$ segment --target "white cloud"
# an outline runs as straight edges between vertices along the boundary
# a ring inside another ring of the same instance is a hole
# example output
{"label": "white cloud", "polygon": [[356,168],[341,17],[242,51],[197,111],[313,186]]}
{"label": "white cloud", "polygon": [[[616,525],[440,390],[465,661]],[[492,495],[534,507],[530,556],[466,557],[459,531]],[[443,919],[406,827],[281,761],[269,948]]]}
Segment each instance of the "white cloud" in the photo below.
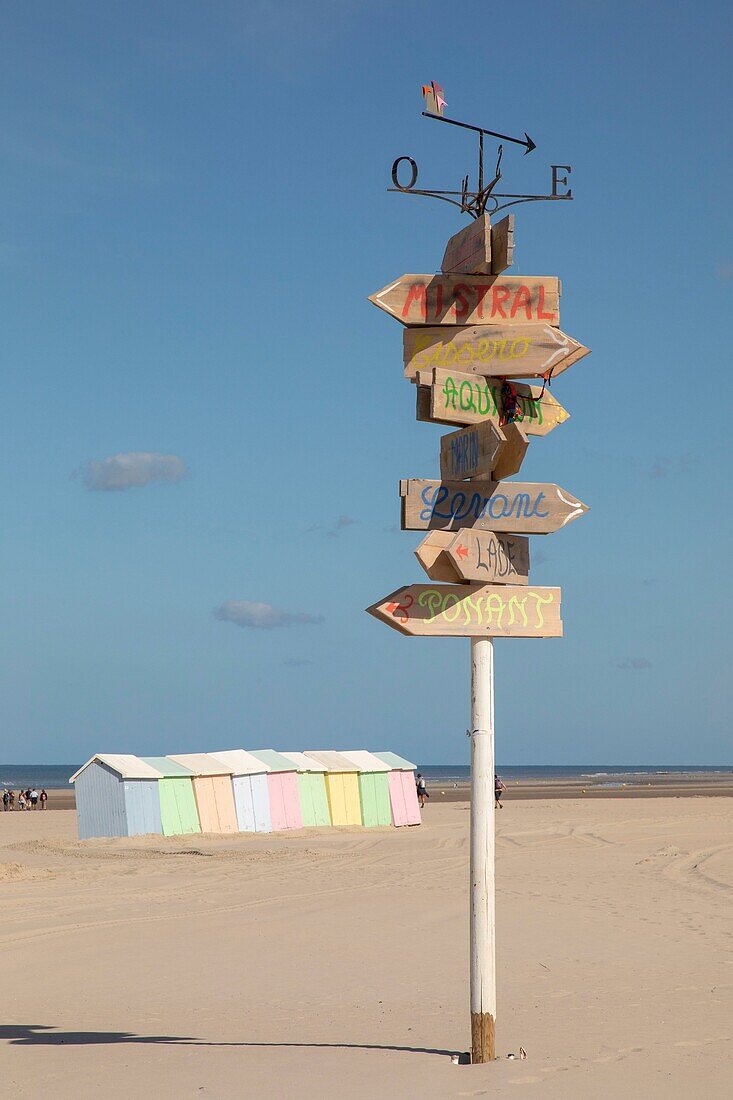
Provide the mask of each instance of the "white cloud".
{"label": "white cloud", "polygon": [[257,629],[269,629],[300,624],[318,624],[324,621],[324,617],[301,612],[287,612],[268,603],[236,600],[227,600],[214,610],[214,615],[218,620],[232,622],[239,626]]}
{"label": "white cloud", "polygon": [[156,481],[160,482],[175,483],[180,482],[187,472],[185,464],[178,456],[149,452],[130,452],[115,455],[99,460],[89,460],[80,471],[86,488],[93,491],[120,491],[135,487],[142,487]]}

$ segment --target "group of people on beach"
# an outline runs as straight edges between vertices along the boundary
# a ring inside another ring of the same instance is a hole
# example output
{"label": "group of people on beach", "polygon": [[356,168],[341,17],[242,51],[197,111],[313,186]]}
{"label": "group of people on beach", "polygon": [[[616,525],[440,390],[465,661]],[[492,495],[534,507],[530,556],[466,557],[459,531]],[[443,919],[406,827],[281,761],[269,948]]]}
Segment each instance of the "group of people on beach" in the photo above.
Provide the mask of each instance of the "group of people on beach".
{"label": "group of people on beach", "polygon": [[[418,799],[420,808],[424,808],[425,800],[429,798],[424,777],[418,772],[416,776],[416,783]],[[499,775],[495,775],[494,782],[495,805],[501,810],[503,806],[501,799],[507,788]]]}
{"label": "group of people on beach", "polygon": [[[416,776],[416,783],[418,799],[420,808],[424,808],[425,800],[429,798],[424,777],[418,772]],[[501,810],[503,806],[501,800],[503,794],[507,789],[505,784],[499,775],[495,775],[494,782],[495,805]]]}
{"label": "group of people on beach", "polygon": [[[45,789],[27,788],[18,792],[17,805],[17,809],[22,810],[36,810],[40,803],[41,810],[46,810],[47,806],[48,796]],[[2,795],[3,811],[11,811],[16,809],[16,796],[13,790],[4,789]]]}

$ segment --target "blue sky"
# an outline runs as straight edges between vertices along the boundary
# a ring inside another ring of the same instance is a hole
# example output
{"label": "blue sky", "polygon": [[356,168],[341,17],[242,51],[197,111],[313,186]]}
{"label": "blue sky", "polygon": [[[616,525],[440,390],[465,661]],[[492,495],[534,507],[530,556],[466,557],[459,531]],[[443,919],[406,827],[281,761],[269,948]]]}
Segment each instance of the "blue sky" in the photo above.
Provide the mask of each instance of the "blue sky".
{"label": "blue sky", "polygon": [[591,505],[591,513],[558,534],[532,540],[534,581],[563,586],[564,640],[497,642],[497,756],[502,763],[731,763],[729,542],[727,399],[732,277],[729,7],[723,4],[528,2],[515,9],[468,2],[450,17],[441,3],[177,3],[9,3],[0,9],[0,272],[3,315],[1,759],[42,762],[80,760],[95,751],[159,753],[240,746],[393,748],[424,763],[467,760],[469,644],[461,639],[406,639],[365,615],[362,608],[422,574],[412,552],[421,534],[399,531],[399,478],[437,476],[440,427],[414,422],[414,389],[401,375],[401,327],[366,298],[401,273],[437,270],[446,240],[464,224],[451,206],[387,193],[391,162],[402,153],[416,157],[425,186],[453,187],[475,164],[472,138],[420,118],[422,82],[442,83],[451,115],[508,133],[528,131],[538,146],[528,158],[507,148],[503,166],[508,190],[547,190],[551,163],[572,164],[574,203],[518,206],[514,273],[562,277],[561,327],[594,351],[552,387],[572,419],[530,447],[522,479],[556,482]]}

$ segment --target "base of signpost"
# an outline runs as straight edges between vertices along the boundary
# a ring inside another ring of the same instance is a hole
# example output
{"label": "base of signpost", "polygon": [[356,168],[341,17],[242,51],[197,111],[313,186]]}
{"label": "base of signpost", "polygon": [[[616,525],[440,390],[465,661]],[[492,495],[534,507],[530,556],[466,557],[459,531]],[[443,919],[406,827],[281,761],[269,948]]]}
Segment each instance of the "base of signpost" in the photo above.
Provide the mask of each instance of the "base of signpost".
{"label": "base of signpost", "polygon": [[495,1019],[488,1013],[471,1013],[471,1064],[477,1064],[489,1062],[495,1060]]}
{"label": "base of signpost", "polygon": [[494,692],[493,639],[489,637],[471,637],[471,793],[470,816],[470,990],[472,1063],[484,1063],[495,1059],[496,979],[495,974],[495,848],[494,793]]}

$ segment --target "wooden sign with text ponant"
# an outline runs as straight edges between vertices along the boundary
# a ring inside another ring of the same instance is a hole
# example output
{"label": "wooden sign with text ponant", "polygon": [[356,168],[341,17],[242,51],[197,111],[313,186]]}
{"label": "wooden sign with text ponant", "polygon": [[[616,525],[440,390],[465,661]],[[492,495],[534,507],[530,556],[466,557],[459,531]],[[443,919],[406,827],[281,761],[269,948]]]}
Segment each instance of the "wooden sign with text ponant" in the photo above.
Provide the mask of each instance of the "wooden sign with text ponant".
{"label": "wooden sign with text ponant", "polygon": [[414,636],[476,636],[536,638],[562,636],[561,603],[561,589],[556,587],[500,585],[451,585],[415,584],[400,588],[366,610],[377,618],[404,634]]}
{"label": "wooden sign with text ponant", "polygon": [[415,555],[428,576],[435,581],[479,581],[485,583],[528,584],[529,566],[529,539],[525,536],[510,535],[496,532],[461,529],[456,533],[449,531],[430,531],[414,551]]}
{"label": "wooden sign with text ponant", "polygon": [[497,481],[518,472],[528,446],[527,437],[520,427],[513,423],[500,427],[488,419],[484,423],[463,428],[442,437],[440,443],[440,472],[442,480],[456,480],[493,477]]}
{"label": "wooden sign with text ponant", "polygon": [[486,325],[499,324],[518,325],[530,322],[559,327],[560,280],[556,277],[541,277],[458,275],[406,274],[368,297],[371,302],[406,325]]}
{"label": "wooden sign with text ponant", "polygon": [[[466,425],[483,422],[489,418],[499,424],[502,418],[501,381],[436,368],[432,371],[419,371],[417,377],[417,420],[437,423]],[[544,436],[568,419],[570,414],[545,387],[543,394],[541,386],[514,383],[519,398],[517,421],[527,435]]]}
{"label": "wooden sign with text ponant", "polygon": [[445,274],[460,273],[492,275],[491,258],[491,228],[489,215],[484,213],[449,239],[446,247],[440,270]]}
{"label": "wooden sign with text ponant", "polygon": [[551,372],[555,378],[588,354],[590,350],[554,326],[529,324],[518,325],[503,323],[489,326],[425,327],[405,328],[403,336],[404,377],[414,378],[419,370],[438,368],[454,369],[466,374],[473,373],[484,377],[541,378]]}
{"label": "wooden sign with text ponant", "polygon": [[500,274],[513,263],[514,234],[514,214],[507,216],[493,226],[491,232],[491,272],[496,275]]}
{"label": "wooden sign with text ponant", "polygon": [[554,532],[589,511],[589,507],[555,484],[487,481],[470,482],[404,479],[399,482],[402,505],[401,530],[457,530],[467,528],[514,533],[543,534]]}

